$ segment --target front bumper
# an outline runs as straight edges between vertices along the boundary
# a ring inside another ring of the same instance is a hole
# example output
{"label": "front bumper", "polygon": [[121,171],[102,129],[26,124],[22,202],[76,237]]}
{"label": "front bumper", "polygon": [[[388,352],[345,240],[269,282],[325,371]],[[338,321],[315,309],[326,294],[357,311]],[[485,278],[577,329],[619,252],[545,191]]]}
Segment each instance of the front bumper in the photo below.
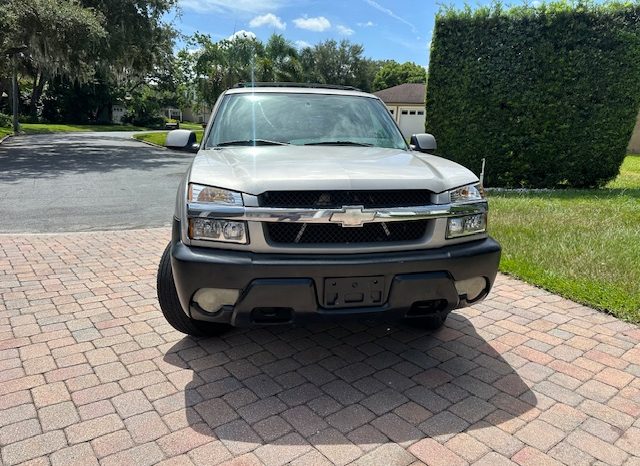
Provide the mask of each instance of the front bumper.
{"label": "front bumper", "polygon": [[[501,251],[500,245],[491,238],[487,238],[437,249],[384,253],[330,255],[295,254],[266,254],[187,246],[179,239],[179,223],[175,221],[171,250],[172,269],[177,292],[183,308],[192,319],[231,324],[242,328],[269,323],[262,313],[274,313],[273,323],[296,323],[357,318],[392,320],[422,315],[413,311],[417,303],[439,303],[432,310],[444,312],[471,304],[458,294],[454,282],[483,276],[488,286],[474,302],[482,299],[488,294],[496,277]],[[383,276],[383,305],[329,309],[325,304],[325,279],[331,278]],[[225,306],[218,312],[208,313],[191,301],[195,292],[202,288],[221,288],[242,290],[234,306]]]}

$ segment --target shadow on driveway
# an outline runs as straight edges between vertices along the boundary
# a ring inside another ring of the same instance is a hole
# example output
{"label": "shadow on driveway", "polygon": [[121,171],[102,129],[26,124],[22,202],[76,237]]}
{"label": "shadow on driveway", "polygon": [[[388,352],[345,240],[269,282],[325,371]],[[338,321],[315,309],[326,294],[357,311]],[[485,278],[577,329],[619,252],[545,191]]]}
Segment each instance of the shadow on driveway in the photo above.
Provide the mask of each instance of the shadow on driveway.
{"label": "shadow on driveway", "polygon": [[181,369],[193,370],[193,376],[184,393],[186,417],[192,428],[204,434],[217,437],[236,455],[266,444],[289,445],[312,445],[322,450],[322,445],[359,445],[410,442],[425,438],[455,434],[499,424],[521,416],[536,406],[537,399],[511,366],[477,333],[470,320],[452,313],[445,328],[433,333],[401,326],[353,324],[299,328],[273,328],[254,330],[236,330],[219,338],[204,339],[184,338],[170,349],[163,360]]}
{"label": "shadow on driveway", "polygon": [[82,134],[31,135],[12,138],[0,146],[0,182],[16,182],[29,178],[48,179],[70,174],[103,173],[121,169],[128,169],[138,171],[147,171],[162,167],[169,168],[175,165],[177,172],[184,173],[185,161],[189,161],[194,155],[155,148],[133,140],[112,136],[107,133],[91,133],[90,135]]}

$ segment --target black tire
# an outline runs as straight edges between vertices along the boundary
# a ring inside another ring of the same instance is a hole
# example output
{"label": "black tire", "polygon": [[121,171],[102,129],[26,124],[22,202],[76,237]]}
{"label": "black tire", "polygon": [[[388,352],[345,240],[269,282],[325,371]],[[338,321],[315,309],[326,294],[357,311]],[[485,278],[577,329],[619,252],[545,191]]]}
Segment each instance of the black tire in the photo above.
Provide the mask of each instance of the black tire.
{"label": "black tire", "polygon": [[164,252],[160,261],[157,276],[157,294],[160,307],[165,318],[173,328],[183,333],[197,337],[204,337],[217,335],[231,329],[230,325],[226,324],[198,321],[190,318],[184,311],[180,303],[175,286],[172,271],[170,253],[171,243],[169,243]]}
{"label": "black tire", "polygon": [[430,316],[410,318],[405,319],[405,323],[408,325],[434,331],[440,329],[444,324],[450,312],[441,312]]}

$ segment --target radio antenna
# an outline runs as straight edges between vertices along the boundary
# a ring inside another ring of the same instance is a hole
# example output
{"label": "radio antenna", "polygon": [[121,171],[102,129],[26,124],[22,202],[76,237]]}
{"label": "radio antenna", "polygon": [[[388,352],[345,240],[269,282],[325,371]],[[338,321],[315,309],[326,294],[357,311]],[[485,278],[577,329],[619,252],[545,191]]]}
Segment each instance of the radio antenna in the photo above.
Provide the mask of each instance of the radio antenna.
{"label": "radio antenna", "polygon": [[479,177],[480,181],[480,184],[483,186],[485,171],[486,158],[483,158],[482,161],[482,167],[481,172]]}

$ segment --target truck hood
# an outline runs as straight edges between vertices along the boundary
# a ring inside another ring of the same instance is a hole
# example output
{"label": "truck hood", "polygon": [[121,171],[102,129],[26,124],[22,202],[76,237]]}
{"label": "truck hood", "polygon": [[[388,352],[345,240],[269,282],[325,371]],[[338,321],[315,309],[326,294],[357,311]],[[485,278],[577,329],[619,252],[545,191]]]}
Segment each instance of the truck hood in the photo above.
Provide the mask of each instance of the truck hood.
{"label": "truck hood", "polygon": [[471,171],[456,163],[446,159],[416,152],[373,147],[331,146],[282,146],[230,147],[201,150],[194,159],[189,178],[191,182],[219,187],[255,195],[268,191],[318,190],[425,189],[437,193],[479,181]]}

